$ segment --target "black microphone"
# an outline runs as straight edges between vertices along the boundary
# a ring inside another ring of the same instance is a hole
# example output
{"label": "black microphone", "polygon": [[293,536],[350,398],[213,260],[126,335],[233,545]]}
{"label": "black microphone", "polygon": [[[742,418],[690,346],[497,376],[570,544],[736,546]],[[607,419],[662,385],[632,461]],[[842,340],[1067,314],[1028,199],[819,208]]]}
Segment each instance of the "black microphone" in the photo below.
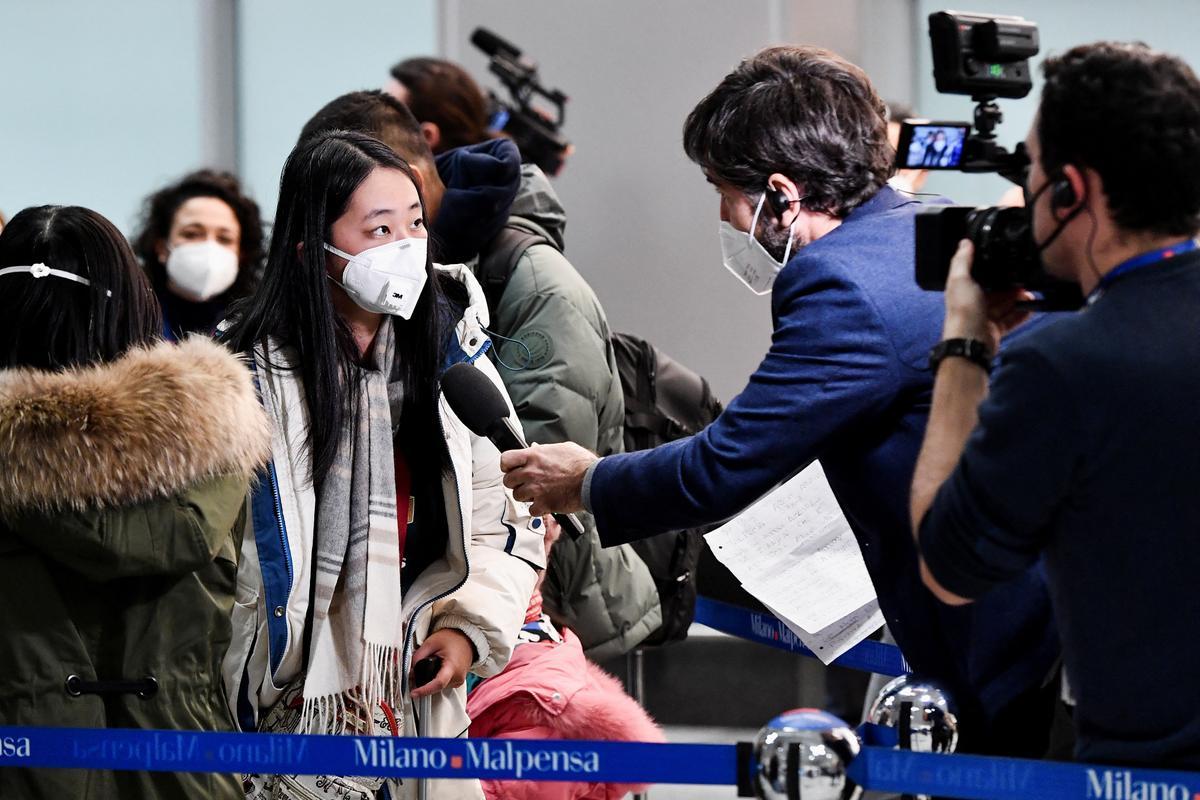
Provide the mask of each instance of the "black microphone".
{"label": "black microphone", "polygon": [[487,55],[493,57],[499,56],[506,57],[514,61],[520,58],[521,52],[516,46],[489,30],[482,27],[477,27],[470,37],[471,43]]}
{"label": "black microphone", "polygon": [[[441,377],[441,388],[450,407],[459,418],[474,434],[488,438],[502,452],[524,449],[528,447],[520,430],[513,425],[509,415],[509,408],[503,396],[487,376],[470,364],[459,363],[450,367]],[[585,531],[576,515],[555,513],[553,517],[574,540],[580,538]]]}

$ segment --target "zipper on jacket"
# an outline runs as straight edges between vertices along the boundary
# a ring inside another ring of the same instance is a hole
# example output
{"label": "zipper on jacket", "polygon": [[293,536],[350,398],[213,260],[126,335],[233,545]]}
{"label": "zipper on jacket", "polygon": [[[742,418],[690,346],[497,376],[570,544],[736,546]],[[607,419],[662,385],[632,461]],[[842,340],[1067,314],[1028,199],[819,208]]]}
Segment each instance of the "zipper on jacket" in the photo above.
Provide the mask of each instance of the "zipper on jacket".
{"label": "zipper on jacket", "polygon": [[294,581],[293,568],[285,532],[282,504],[278,486],[278,479],[272,463],[271,469],[272,475],[272,492],[275,503],[277,531],[279,538],[285,566],[289,581],[288,596],[293,590],[292,585]]}

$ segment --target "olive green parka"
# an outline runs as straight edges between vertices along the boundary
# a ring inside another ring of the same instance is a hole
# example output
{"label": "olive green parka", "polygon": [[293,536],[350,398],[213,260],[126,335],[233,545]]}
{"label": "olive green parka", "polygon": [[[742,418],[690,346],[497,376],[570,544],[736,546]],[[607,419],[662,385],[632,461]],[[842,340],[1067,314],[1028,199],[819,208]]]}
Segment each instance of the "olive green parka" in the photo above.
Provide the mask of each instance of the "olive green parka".
{"label": "olive green parka", "polygon": [[[240,530],[250,476],[268,453],[268,427],[248,371],[238,359],[209,340],[195,339],[131,351],[109,364],[54,373],[25,370],[0,371],[0,664],[0,725],[198,730],[233,730],[219,667],[229,642],[237,557],[234,529]],[[241,798],[241,780],[235,775],[67,770],[0,769],[0,798]]]}
{"label": "olive green parka", "polygon": [[[509,212],[508,224],[545,237],[556,245],[538,244],[526,250],[516,265],[497,304],[491,328],[510,340],[498,349],[505,364],[524,364],[526,369],[499,369],[528,441],[544,444],[573,441],[603,456],[623,451],[624,401],[607,319],[595,293],[563,253],[566,213],[544,173],[534,165],[522,165],[520,187]],[[573,629],[589,657],[598,660],[616,657],[634,648],[662,625],[658,593],[648,568],[629,544],[603,549],[590,514],[580,514],[587,533],[578,540],[563,536],[551,551],[547,577],[542,590],[547,610],[557,624]]]}

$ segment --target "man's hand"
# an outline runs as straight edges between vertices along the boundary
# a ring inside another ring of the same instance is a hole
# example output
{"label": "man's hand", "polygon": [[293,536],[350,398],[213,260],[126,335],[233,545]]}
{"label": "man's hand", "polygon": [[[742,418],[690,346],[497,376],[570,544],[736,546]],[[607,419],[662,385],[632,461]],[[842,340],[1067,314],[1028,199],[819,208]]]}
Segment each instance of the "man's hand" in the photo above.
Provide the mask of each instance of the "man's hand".
{"label": "man's hand", "polygon": [[985,342],[993,355],[997,352],[1002,338],[1029,318],[1030,311],[1018,307],[1018,302],[1035,299],[1031,293],[1018,289],[986,293],[974,280],[971,275],[974,252],[973,244],[964,238],[960,243],[951,263],[945,294],[946,311],[943,338],[970,338]]}
{"label": "man's hand", "polygon": [[444,628],[431,634],[413,654],[412,661],[414,665],[430,656],[439,656],[443,665],[432,681],[410,691],[413,699],[435,694],[447,688],[456,688],[464,684],[467,673],[474,659],[474,648],[467,636],[460,631],[450,628]]}
{"label": "man's hand", "polygon": [[587,470],[599,457],[572,442],[552,445],[536,445],[524,450],[504,452],[501,456],[501,469],[505,472],[504,485],[513,490],[514,497],[519,501],[532,503],[530,511],[534,515],[582,511],[582,483]]}

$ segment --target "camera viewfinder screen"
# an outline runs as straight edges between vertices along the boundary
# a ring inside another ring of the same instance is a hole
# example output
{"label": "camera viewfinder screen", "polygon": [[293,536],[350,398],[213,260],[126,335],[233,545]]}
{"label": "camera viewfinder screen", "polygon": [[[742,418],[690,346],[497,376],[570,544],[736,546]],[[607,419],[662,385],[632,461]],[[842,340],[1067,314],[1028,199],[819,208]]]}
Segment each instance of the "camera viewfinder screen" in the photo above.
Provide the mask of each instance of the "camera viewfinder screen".
{"label": "camera viewfinder screen", "polygon": [[969,127],[934,124],[925,125],[917,124],[912,126],[912,132],[903,166],[907,168],[922,169],[954,168],[960,165],[963,147]]}

